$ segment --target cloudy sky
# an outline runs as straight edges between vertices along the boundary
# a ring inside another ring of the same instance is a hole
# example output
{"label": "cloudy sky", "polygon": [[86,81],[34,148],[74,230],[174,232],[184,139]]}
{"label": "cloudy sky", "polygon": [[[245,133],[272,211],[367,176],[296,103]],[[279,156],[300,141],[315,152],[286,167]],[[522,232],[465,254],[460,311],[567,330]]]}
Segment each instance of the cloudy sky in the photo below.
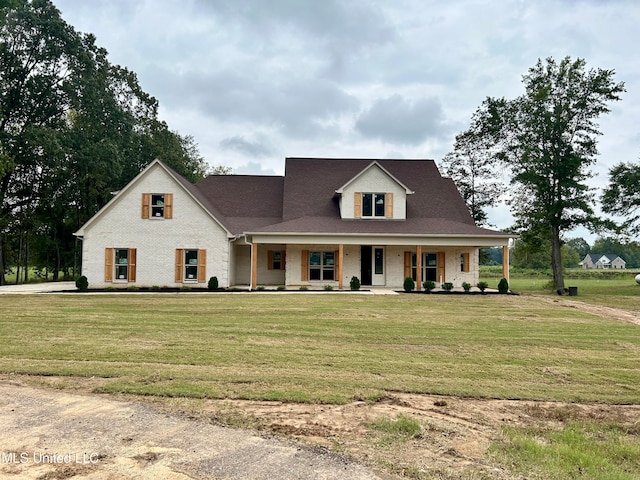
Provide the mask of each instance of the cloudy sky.
{"label": "cloudy sky", "polygon": [[[619,161],[635,161],[640,155],[640,55],[640,2],[633,0],[202,0],[53,0],[65,20],[78,30],[96,35],[98,44],[108,50],[111,63],[123,65],[137,73],[143,89],[159,100],[161,118],[182,135],[192,135],[209,164],[231,166],[235,173],[282,174],[286,156],[392,158],[430,158],[439,161],[451,149],[455,135],[468,127],[470,116],[487,96],[513,98],[523,93],[521,78],[539,58],[584,57],[588,68],[615,69],[617,81],[625,81],[627,91],[608,116],[601,118],[600,159],[594,169],[594,187],[606,185],[608,168]],[[511,225],[504,205],[491,215],[500,228]]]}

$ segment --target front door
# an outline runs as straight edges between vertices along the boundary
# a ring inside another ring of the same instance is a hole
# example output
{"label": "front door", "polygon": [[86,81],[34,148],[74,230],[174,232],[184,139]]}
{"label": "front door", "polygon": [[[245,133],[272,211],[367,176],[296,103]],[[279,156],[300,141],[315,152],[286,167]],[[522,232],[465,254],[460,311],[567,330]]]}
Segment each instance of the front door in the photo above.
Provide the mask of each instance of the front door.
{"label": "front door", "polygon": [[372,254],[373,250],[371,246],[363,245],[361,248],[361,285],[372,285],[372,271]]}
{"label": "front door", "polygon": [[382,286],[386,284],[385,275],[385,249],[381,246],[361,246],[361,284],[363,285]]}
{"label": "front door", "polygon": [[385,279],[385,252],[384,247],[377,246],[372,248],[373,252],[372,257],[372,267],[373,271],[372,278],[372,285],[377,286],[382,286],[386,284]]}

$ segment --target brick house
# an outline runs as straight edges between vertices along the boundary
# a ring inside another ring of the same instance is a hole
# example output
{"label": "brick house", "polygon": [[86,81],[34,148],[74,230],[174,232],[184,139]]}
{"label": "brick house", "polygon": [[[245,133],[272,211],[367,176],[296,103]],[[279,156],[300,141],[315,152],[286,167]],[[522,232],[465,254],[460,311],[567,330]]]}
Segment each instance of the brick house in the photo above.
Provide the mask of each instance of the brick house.
{"label": "brick house", "polygon": [[[508,259],[507,242],[515,235],[476,226],[452,180],[441,176],[433,160],[397,160],[286,158],[285,176],[228,175],[210,176],[193,185],[157,159],[148,166],[95,215],[75,233],[83,242],[82,271],[93,287],[118,286],[205,286],[210,276],[216,276],[222,287],[244,285],[254,288],[260,285],[273,285],[348,288],[351,277],[357,276],[363,285],[401,287],[405,277],[412,276],[419,286],[426,279],[442,282],[477,284],[479,248],[502,246]],[[508,278],[508,260],[502,273]]]}

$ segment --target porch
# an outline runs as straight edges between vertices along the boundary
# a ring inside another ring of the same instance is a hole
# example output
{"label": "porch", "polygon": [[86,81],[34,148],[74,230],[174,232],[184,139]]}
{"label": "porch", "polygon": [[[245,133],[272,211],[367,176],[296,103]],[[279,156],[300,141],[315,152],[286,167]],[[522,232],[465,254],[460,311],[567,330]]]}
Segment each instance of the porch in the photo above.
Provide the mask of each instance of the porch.
{"label": "porch", "polygon": [[[252,290],[262,287],[284,286],[289,289],[304,287],[314,290],[329,288],[341,290],[349,288],[352,277],[358,277],[363,288],[379,287],[394,290],[402,289],[405,277],[412,277],[416,283],[416,290],[422,289],[422,281],[433,280],[438,287],[446,282],[452,283],[455,288],[460,288],[464,282],[475,285],[478,281],[479,247],[473,246],[437,244],[425,245],[358,243],[298,243],[294,244],[254,242],[234,245],[231,251],[231,285],[246,285]],[[505,244],[502,251],[506,261],[503,267],[503,276],[509,279],[508,248]]]}

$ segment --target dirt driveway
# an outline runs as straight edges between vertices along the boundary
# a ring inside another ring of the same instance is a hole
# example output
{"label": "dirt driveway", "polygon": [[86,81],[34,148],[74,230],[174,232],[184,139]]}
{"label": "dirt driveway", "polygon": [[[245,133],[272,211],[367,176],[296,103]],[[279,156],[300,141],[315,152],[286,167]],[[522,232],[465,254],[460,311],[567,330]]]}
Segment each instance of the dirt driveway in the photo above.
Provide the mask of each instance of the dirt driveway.
{"label": "dirt driveway", "polygon": [[70,478],[101,479],[175,479],[356,479],[369,480],[387,478],[378,476],[362,466],[321,448],[304,447],[281,440],[260,437],[247,431],[232,429],[161,412],[141,403],[115,400],[102,396],[78,394],[31,387],[14,381],[0,380],[0,433],[0,478],[49,480]]}

